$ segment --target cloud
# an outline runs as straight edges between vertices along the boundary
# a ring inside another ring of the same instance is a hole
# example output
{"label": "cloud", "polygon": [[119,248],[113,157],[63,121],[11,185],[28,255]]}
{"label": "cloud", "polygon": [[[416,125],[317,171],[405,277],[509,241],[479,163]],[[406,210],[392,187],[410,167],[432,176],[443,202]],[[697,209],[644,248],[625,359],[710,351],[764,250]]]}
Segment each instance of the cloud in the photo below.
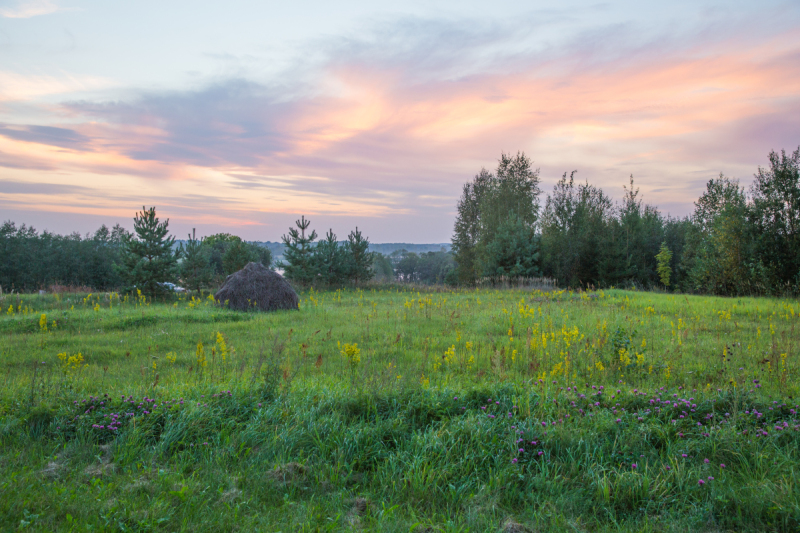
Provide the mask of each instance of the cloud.
{"label": "cloud", "polygon": [[21,19],[54,13],[60,10],[59,6],[49,0],[17,0],[12,7],[0,7],[0,16],[7,18],[17,18]]}
{"label": "cloud", "polygon": [[68,184],[44,183],[32,183],[19,181],[5,180],[0,180],[0,193],[13,195],[28,194],[41,195],[39,194],[56,195],[83,193],[91,192],[91,189],[80,186]]}
{"label": "cloud", "polygon": [[68,148],[78,148],[86,151],[91,150],[90,141],[88,137],[70,129],[58,127],[30,125],[13,125],[0,123],[0,135],[12,139],[46,145],[63,147]]}
{"label": "cloud", "polygon": [[[25,172],[18,159],[4,163],[9,154],[28,149],[25,161],[81,175],[108,175],[95,183],[102,189],[124,183],[125,193],[162,199],[181,216],[190,216],[191,209],[216,211],[223,220],[257,221],[263,211],[316,213],[328,217],[365,216],[395,221],[392,226],[430,232],[433,218],[442,226],[426,240],[446,240],[460,187],[483,166],[491,167],[502,151],[525,150],[542,169],[545,191],[563,172],[578,168],[582,177],[616,195],[632,172],[649,202],[687,211],[706,179],[720,172],[745,177],[764,161],[770,148],[793,148],[800,134],[800,32],[791,16],[769,27],[742,18],[686,27],[640,28],[624,23],[578,32],[568,41],[536,41],[531,35],[554,31],[569,18],[564,12],[542,12],[508,22],[407,18],[377,25],[369,32],[315,42],[309,59],[273,83],[259,83],[242,77],[221,79],[192,90],[144,91],[123,98],[74,100],[63,103],[58,110],[71,124],[13,126],[0,123],[0,135],[13,144],[0,145],[0,164]],[[204,198],[190,196],[201,189]]]}
{"label": "cloud", "polygon": [[81,101],[67,103],[64,107],[72,113],[97,119],[116,127],[137,126],[157,130],[160,134],[153,137],[151,142],[128,144],[120,137],[122,152],[135,160],[153,160],[171,163],[179,162],[207,166],[226,164],[249,166],[256,164],[261,157],[287,148],[285,133],[276,126],[285,117],[286,105],[277,101],[278,94],[263,86],[244,80],[233,79],[218,83],[200,90],[184,92],[149,93],[132,102],[116,102],[100,103]]}

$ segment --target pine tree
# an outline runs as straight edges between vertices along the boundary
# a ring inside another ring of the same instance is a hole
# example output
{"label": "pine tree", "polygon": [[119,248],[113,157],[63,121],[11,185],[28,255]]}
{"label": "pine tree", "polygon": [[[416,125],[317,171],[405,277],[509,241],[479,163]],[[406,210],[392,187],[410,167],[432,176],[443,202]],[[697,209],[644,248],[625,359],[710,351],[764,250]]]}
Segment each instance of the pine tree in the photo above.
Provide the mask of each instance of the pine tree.
{"label": "pine tree", "polygon": [[174,237],[168,236],[168,219],[161,223],[156,216],[155,206],[146,211],[144,207],[134,218],[134,235],[125,236],[124,247],[120,269],[121,275],[130,285],[134,285],[145,294],[151,296],[166,292],[159,283],[168,282],[174,282],[177,275],[177,266],[178,252],[173,251]]}
{"label": "pine tree", "polygon": [[337,286],[343,284],[347,277],[347,255],[345,249],[339,245],[336,235],[330,229],[325,239],[318,242],[313,253],[314,266],[321,282],[328,286]]}
{"label": "pine tree", "polygon": [[534,277],[539,275],[538,261],[539,257],[539,251],[538,240],[532,227],[514,214],[500,225],[496,235],[486,246],[486,254],[487,260],[483,262],[482,268],[484,276],[493,277],[505,276],[510,277]]}
{"label": "pine tree", "polygon": [[203,245],[202,241],[195,238],[194,234],[190,234],[186,244],[181,246],[181,253],[183,260],[180,266],[182,280],[187,288],[198,291],[209,284],[212,278],[213,272],[210,262],[210,248]]}
{"label": "pine tree", "polygon": [[316,277],[313,259],[313,249],[312,244],[317,236],[316,231],[312,231],[307,237],[306,232],[311,222],[303,217],[296,221],[297,228],[289,228],[289,235],[282,235],[282,241],[286,247],[284,251],[284,260],[279,266],[284,269],[285,276],[289,279],[302,284],[311,284]]}
{"label": "pine tree", "polygon": [[347,270],[349,279],[357,285],[371,279],[374,275],[372,268],[373,258],[373,254],[368,251],[369,247],[369,241],[357,228],[349,234],[348,241],[344,245],[347,258]]}

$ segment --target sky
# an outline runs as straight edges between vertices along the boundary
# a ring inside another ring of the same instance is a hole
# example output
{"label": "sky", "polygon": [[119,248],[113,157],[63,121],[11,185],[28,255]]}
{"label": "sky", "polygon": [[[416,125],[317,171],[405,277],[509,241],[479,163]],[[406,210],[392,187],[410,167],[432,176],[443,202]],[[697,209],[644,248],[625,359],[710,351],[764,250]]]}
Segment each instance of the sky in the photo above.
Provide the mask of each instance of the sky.
{"label": "sky", "polygon": [[153,206],[179,239],[196,227],[199,236],[228,231],[249,240],[277,241],[302,214],[321,235],[330,227],[342,239],[356,226],[374,242],[448,243],[462,187],[483,168],[494,169],[501,154],[525,152],[539,170],[544,199],[564,172],[578,171],[575,178],[601,187],[613,198],[620,198],[631,174],[645,201],[676,217],[688,215],[708,180],[723,173],[748,185],[772,149],[792,151],[800,145],[800,1],[571,2],[567,1],[420,1],[402,2],[297,0],[293,2],[217,1],[0,0],[0,219],[59,233],[92,232],[102,224],[132,227],[132,217],[144,206]]}

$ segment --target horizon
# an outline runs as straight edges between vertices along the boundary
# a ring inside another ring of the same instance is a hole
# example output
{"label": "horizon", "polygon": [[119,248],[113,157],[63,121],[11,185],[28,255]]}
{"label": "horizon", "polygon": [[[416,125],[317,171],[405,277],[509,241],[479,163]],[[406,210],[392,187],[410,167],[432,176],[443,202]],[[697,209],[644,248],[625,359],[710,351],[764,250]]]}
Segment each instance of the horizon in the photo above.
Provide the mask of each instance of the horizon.
{"label": "horizon", "polygon": [[412,3],[384,8],[359,0],[332,6],[314,0],[276,7],[237,1],[225,5],[199,6],[185,2],[114,5],[94,0],[0,0],[0,218],[60,234],[93,232],[102,224],[132,229],[132,217],[143,206],[155,206],[173,235],[231,233],[249,241],[276,241],[304,214],[321,235],[331,227],[340,238],[357,226],[376,244],[449,244],[461,189],[483,167],[493,171],[501,153],[525,152],[541,170],[541,205],[563,173],[577,170],[576,180],[600,187],[618,201],[631,173],[644,201],[677,218],[690,214],[707,181],[723,173],[747,187],[771,150],[793,152],[800,144],[800,8],[796,2],[679,2],[651,7],[636,3],[546,2],[533,9],[518,1],[502,1],[489,7],[477,2]]}

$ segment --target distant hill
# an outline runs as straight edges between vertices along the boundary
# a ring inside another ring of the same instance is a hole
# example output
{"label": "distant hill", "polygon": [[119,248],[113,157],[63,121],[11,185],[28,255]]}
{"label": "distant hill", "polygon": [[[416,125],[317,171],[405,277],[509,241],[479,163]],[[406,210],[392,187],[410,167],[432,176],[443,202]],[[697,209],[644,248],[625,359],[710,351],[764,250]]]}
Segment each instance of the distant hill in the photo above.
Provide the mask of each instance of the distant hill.
{"label": "distant hill", "polygon": [[434,252],[443,251],[450,251],[451,247],[451,243],[424,244],[402,243],[370,243],[370,251],[378,252],[384,255],[388,255],[395,251],[404,249],[409,252],[413,252],[419,254],[434,251]]}
{"label": "distant hill", "polygon": [[[377,252],[384,255],[388,255],[395,251],[404,249],[409,252],[413,252],[419,254],[434,251],[450,251],[451,247],[451,243],[422,244],[406,243],[370,243],[369,250],[372,252]],[[274,260],[278,260],[282,257],[285,246],[282,242],[274,242],[268,241],[264,242],[258,241],[253,241],[253,243],[262,246],[267,247],[272,253]],[[339,241],[340,246],[348,241]]]}
{"label": "distant hill", "polygon": [[[417,244],[413,243],[370,243],[369,251],[377,252],[387,256],[398,250],[404,250],[418,254],[429,252],[450,251],[452,243]],[[273,262],[282,258],[285,246],[282,242],[262,241],[248,241],[254,244],[268,248],[272,252]],[[176,247],[185,242],[185,240],[175,240]],[[348,241],[339,241],[340,245]]]}

